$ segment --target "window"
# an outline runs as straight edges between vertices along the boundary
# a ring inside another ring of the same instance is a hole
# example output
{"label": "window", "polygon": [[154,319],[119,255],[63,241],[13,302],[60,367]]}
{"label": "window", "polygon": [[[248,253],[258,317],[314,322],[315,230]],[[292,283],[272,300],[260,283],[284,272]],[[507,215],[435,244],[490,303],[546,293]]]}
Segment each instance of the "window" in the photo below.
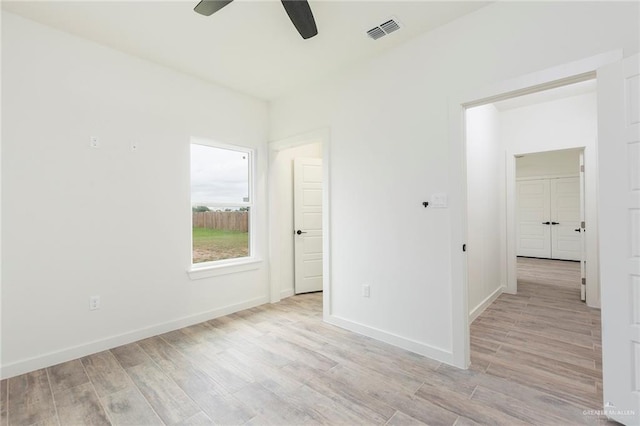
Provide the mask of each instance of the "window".
{"label": "window", "polygon": [[252,197],[252,150],[214,144],[191,143],[191,195],[192,217],[192,264],[203,264],[231,259],[247,258],[251,256],[251,218],[253,202]]}

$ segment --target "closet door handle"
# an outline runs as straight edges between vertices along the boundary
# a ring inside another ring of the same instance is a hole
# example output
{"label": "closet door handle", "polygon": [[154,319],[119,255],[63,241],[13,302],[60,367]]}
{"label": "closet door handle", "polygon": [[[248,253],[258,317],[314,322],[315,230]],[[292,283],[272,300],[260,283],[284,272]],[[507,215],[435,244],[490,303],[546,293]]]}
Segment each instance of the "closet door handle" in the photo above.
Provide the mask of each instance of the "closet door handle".
{"label": "closet door handle", "polygon": [[551,222],[551,225],[557,225],[560,223],[558,222]]}
{"label": "closet door handle", "polygon": [[550,222],[546,221],[548,222],[542,222],[543,225],[549,225],[552,223]]}

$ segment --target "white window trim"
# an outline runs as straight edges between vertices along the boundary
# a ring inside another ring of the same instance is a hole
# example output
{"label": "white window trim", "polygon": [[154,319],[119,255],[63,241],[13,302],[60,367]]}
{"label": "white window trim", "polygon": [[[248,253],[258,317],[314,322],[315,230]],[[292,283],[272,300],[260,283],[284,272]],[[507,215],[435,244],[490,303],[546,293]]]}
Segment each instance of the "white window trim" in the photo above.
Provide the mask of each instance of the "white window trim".
{"label": "white window trim", "polygon": [[[190,141],[190,145],[195,144],[236,151],[245,152],[249,155],[248,179],[249,189],[249,202],[231,203],[223,203],[217,202],[204,204],[208,206],[223,207],[249,207],[249,256],[245,257],[218,260],[193,264],[193,257],[192,220],[190,220],[190,255],[191,263],[186,272],[189,276],[191,280],[195,280],[253,270],[260,269],[263,260],[256,255],[255,229],[256,215],[254,187],[255,189],[255,181],[256,153],[255,149],[248,147],[221,143],[208,139],[192,137]],[[192,215],[191,190],[189,186],[189,214]]]}
{"label": "white window trim", "polygon": [[190,280],[195,280],[236,273],[257,270],[262,266],[262,259],[249,257],[244,257],[242,258],[221,260],[192,265],[192,267],[187,270]]}

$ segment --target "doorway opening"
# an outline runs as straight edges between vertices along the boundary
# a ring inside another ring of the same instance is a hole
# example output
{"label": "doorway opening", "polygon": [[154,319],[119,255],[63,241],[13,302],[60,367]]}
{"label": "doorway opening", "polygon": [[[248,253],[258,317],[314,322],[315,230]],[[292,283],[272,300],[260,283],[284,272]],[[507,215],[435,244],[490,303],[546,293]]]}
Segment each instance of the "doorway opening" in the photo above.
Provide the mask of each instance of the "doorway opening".
{"label": "doorway opening", "polygon": [[[586,292],[587,304],[580,303],[581,308],[602,314],[602,321],[592,317],[591,325],[602,325],[601,345],[589,345],[606,355],[594,363],[601,368],[601,382],[595,384],[595,392],[603,392],[603,398],[596,398],[595,407],[615,407],[606,412],[607,416],[624,423],[631,418],[622,413],[638,413],[638,401],[628,384],[639,354],[628,351],[629,347],[639,347],[638,334],[637,307],[629,302],[633,289],[633,277],[637,277],[640,263],[636,262],[639,245],[632,241],[637,225],[638,198],[631,195],[640,187],[637,170],[639,109],[637,99],[640,64],[638,54],[625,58],[619,49],[500,82],[462,96],[450,102],[451,134],[450,176],[452,181],[451,213],[453,224],[451,228],[451,265],[453,308],[453,336],[452,349],[454,365],[463,368],[470,367],[470,350],[467,253],[463,251],[467,238],[467,138],[465,134],[465,114],[468,109],[517,96],[597,78],[597,117],[598,137],[597,150],[585,148],[585,189],[587,277],[595,270],[594,278],[601,277],[598,292]],[[515,152],[505,152],[505,173],[514,179],[506,179],[505,197],[507,201],[507,222],[514,227],[515,176]],[[517,291],[515,262],[508,271],[504,291]],[[515,240],[511,237],[505,243],[505,253],[513,253],[513,257],[501,256],[500,263],[515,257]],[[594,297],[601,296],[601,311],[589,308]],[[594,198],[588,194],[597,184],[599,191]],[[598,202],[597,216],[590,216],[589,212],[594,210]],[[589,257],[595,239],[596,254]],[[524,380],[535,376],[535,372],[529,372]],[[518,296],[503,293],[504,299]],[[554,325],[564,325],[563,320],[557,320]],[[555,301],[549,300],[546,306],[552,306]],[[522,344],[527,345],[530,341],[523,339]],[[572,373],[570,378],[581,376]]]}
{"label": "doorway opening", "polygon": [[[269,213],[271,273],[271,301],[275,302],[297,294],[323,292],[315,296],[321,303],[328,299],[328,241],[329,235],[328,222],[328,164],[326,160],[328,149],[328,131],[317,131],[270,143],[269,158],[270,169],[269,174],[270,201]],[[323,312],[327,312],[329,306],[323,302]]]}
{"label": "doorway opening", "polygon": [[[597,112],[595,79],[590,79],[557,88],[466,109],[467,207],[467,241],[470,249],[467,256],[469,321],[471,322],[503,292],[518,294],[518,256],[568,260],[583,262],[576,285],[579,291],[584,277],[587,305],[599,308],[599,295],[597,245],[596,162]],[[584,231],[589,226],[589,235]]]}
{"label": "doorway opening", "polygon": [[[600,311],[581,302],[581,287],[583,275],[590,284],[591,302],[599,303],[599,290],[596,273],[584,267],[585,263],[597,267],[596,176],[597,105],[595,79],[590,79],[556,88],[466,109],[467,210],[468,266],[467,272],[471,367],[498,376],[507,371],[514,381],[528,379],[531,387],[550,395],[566,395],[588,382],[591,390],[575,394],[576,402],[595,405],[602,399],[597,387],[602,383],[600,339]],[[593,252],[585,251],[585,223],[589,230]],[[558,372],[544,367],[552,364],[562,366]]]}
{"label": "doorway opening", "polygon": [[585,201],[585,182],[584,149],[568,149],[559,151],[552,151],[516,156],[516,175],[515,230],[517,265],[517,283],[530,277],[541,277],[545,274],[551,278],[555,276],[565,281],[565,287],[575,289],[576,298],[586,302]]}

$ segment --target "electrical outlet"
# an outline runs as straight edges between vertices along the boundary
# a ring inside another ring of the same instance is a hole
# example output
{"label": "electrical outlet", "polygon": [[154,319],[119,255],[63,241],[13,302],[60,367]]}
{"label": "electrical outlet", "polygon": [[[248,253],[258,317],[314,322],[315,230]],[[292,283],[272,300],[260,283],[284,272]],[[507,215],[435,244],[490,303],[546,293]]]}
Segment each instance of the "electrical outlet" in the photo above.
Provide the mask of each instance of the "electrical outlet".
{"label": "electrical outlet", "polygon": [[89,309],[92,310],[98,310],[100,307],[100,296],[98,295],[94,296],[91,296],[90,298],[89,305]]}
{"label": "electrical outlet", "polygon": [[90,139],[90,147],[95,148],[99,148],[100,144],[98,137],[94,136],[91,136]]}
{"label": "electrical outlet", "polygon": [[363,285],[362,290],[363,297],[368,298],[370,297],[370,286],[368,285]]}

